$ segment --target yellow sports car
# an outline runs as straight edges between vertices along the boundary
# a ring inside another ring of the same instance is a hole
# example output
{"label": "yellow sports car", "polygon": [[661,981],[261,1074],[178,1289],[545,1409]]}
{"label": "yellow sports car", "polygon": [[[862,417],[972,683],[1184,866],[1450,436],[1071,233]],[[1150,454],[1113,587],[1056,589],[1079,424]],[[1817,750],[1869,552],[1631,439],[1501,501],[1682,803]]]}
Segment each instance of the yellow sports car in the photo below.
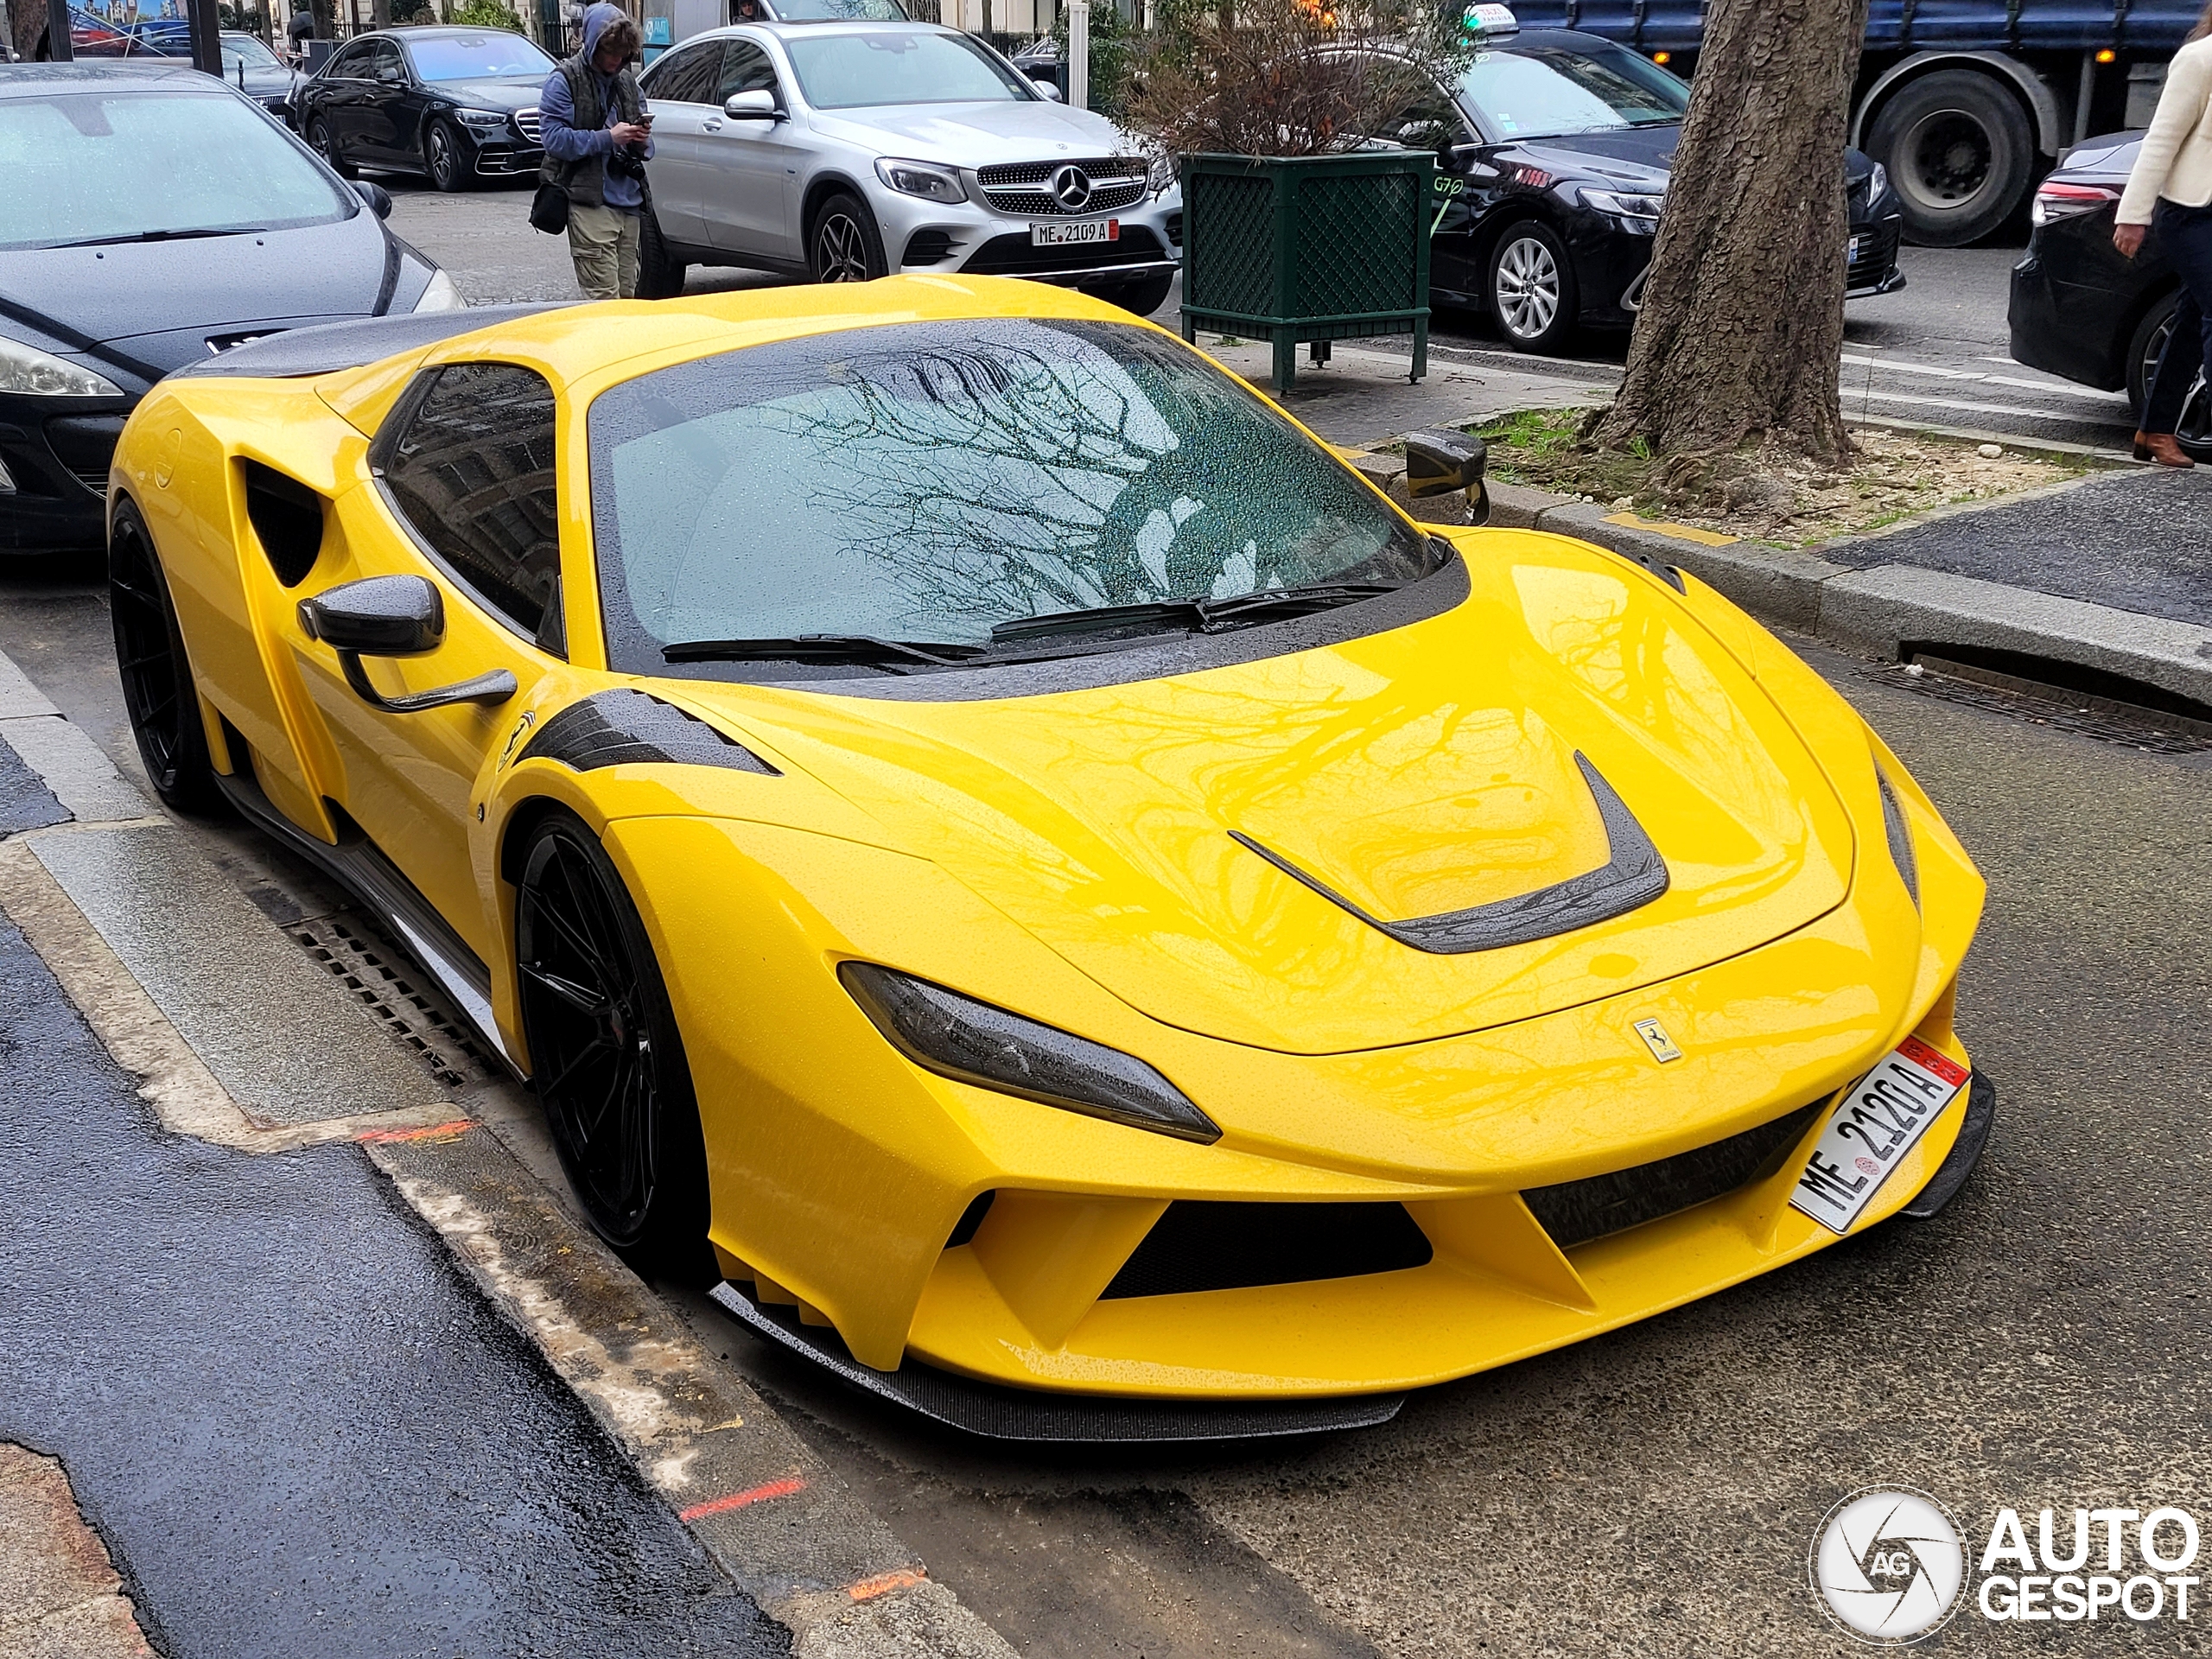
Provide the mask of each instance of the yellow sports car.
{"label": "yellow sports car", "polygon": [[[1554,535],[1418,524],[1268,402],[1171,334],[1076,294],[1005,281],[913,276],[867,284],[340,325],[252,343],[161,382],[130,418],[111,478],[111,598],[124,686],[149,774],[180,809],[228,803],[322,864],[383,914],[540,1097],[579,1200],[616,1248],[718,1261],[726,1307],[863,1385],[987,1433],[1206,1436],[1378,1421],[1406,1391],[1575,1341],[1770,1270],[1902,1210],[1933,1213],[1972,1166],[1994,1104],[1952,1027],[1955,986],[1984,885],[1938,812],[1868,726],[1785,647],[1696,580]],[[1478,448],[1419,440],[1421,487],[1479,490]]]}

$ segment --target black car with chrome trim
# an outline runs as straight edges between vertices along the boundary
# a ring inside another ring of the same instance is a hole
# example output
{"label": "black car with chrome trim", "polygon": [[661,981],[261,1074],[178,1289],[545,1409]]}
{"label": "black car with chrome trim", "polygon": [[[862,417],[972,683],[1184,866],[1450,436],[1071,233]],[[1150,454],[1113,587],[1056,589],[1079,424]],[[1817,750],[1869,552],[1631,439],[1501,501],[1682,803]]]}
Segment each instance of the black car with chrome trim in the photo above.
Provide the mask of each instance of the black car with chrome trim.
{"label": "black car with chrome trim", "polygon": [[505,30],[443,26],[395,28],[357,37],[340,48],[297,92],[297,124],[311,146],[345,176],[361,169],[419,171],[442,192],[465,189],[480,181],[537,175],[543,159],[537,107],[541,89],[556,66],[552,59],[526,38]]}
{"label": "black car with chrome trim", "polygon": [[461,306],[450,278],[382,224],[391,200],[374,184],[347,187],[248,96],[173,59],[17,66],[0,79],[0,151],[15,158],[9,189],[0,192],[0,553],[98,547],[103,542],[111,458],[129,412],[162,376],[244,342],[310,324]]}
{"label": "black car with chrome trim", "polygon": [[[1482,39],[1455,67],[1456,77],[1403,111],[1383,141],[1438,151],[1431,284],[1435,301],[1490,313],[1509,345],[1533,353],[1562,350],[1580,327],[1624,329],[1633,324],[1688,99],[1688,84],[1643,56],[1594,35],[1567,29],[1517,30],[1504,7],[1483,5]],[[1903,210],[1881,167],[1854,149],[1844,155],[1847,196],[1847,290],[1853,297],[1891,292],[1904,283],[1897,264]]]}

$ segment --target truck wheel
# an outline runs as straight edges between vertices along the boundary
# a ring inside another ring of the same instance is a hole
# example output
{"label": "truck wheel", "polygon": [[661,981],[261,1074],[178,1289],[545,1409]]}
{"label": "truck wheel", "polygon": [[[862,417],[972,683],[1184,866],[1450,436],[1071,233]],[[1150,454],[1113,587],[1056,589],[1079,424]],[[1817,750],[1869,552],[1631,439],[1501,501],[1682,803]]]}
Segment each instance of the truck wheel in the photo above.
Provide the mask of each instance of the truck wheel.
{"label": "truck wheel", "polygon": [[1867,137],[1866,152],[1885,165],[1903,204],[1904,237],[1917,245],[1950,247],[1970,244],[1998,229],[2017,210],[2032,186],[2036,149],[2027,112],[2010,91],[1989,76],[1967,69],[1946,69],[1907,83],[1883,105]]}

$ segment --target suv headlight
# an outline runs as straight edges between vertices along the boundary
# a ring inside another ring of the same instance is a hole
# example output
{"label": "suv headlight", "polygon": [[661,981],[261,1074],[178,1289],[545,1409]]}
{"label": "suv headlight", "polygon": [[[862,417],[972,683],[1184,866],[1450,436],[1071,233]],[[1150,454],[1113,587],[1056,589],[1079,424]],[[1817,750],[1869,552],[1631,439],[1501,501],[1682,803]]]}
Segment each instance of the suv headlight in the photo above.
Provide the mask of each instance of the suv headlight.
{"label": "suv headlight", "polygon": [[966,191],[956,169],[934,164],[906,160],[878,159],[874,166],[880,180],[893,191],[941,203],[953,204],[966,200]]}
{"label": "suv headlight", "polygon": [[51,397],[118,397],[125,395],[121,388],[98,372],[4,336],[0,336],[0,392]]}
{"label": "suv headlight", "polygon": [[1614,192],[1577,186],[1580,197],[1584,206],[1619,218],[1629,231],[1642,234],[1653,234],[1665,199],[1663,194]]}
{"label": "suv headlight", "polygon": [[416,312],[435,312],[465,308],[467,303],[448,276],[442,269],[434,269],[429,282],[413,308]]}
{"label": "suv headlight", "polygon": [[912,1061],[940,1075],[1112,1122],[1207,1145],[1221,1138],[1218,1127],[1159,1071],[1135,1057],[972,999],[924,980],[868,963],[848,962],[839,967],[840,981],[885,1037]]}

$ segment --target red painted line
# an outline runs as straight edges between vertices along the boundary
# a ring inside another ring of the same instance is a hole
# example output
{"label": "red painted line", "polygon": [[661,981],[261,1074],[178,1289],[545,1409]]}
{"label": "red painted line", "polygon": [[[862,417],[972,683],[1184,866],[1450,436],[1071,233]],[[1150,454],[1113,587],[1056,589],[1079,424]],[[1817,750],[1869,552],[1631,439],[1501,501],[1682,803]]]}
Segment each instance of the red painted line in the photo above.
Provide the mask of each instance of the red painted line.
{"label": "red painted line", "polygon": [[365,1131],[353,1137],[357,1143],[388,1143],[410,1141],[433,1138],[452,1138],[474,1127],[473,1120],[461,1118],[439,1125],[414,1128]]}
{"label": "red painted line", "polygon": [[925,1581],[925,1572],[917,1568],[903,1568],[865,1579],[848,1586],[847,1594],[856,1602],[868,1600],[888,1592]]}
{"label": "red painted line", "polygon": [[679,1519],[687,1523],[714,1515],[747,1507],[759,1503],[792,1495],[805,1490],[808,1482],[798,1477],[789,1477],[698,1504],[680,1512]]}

